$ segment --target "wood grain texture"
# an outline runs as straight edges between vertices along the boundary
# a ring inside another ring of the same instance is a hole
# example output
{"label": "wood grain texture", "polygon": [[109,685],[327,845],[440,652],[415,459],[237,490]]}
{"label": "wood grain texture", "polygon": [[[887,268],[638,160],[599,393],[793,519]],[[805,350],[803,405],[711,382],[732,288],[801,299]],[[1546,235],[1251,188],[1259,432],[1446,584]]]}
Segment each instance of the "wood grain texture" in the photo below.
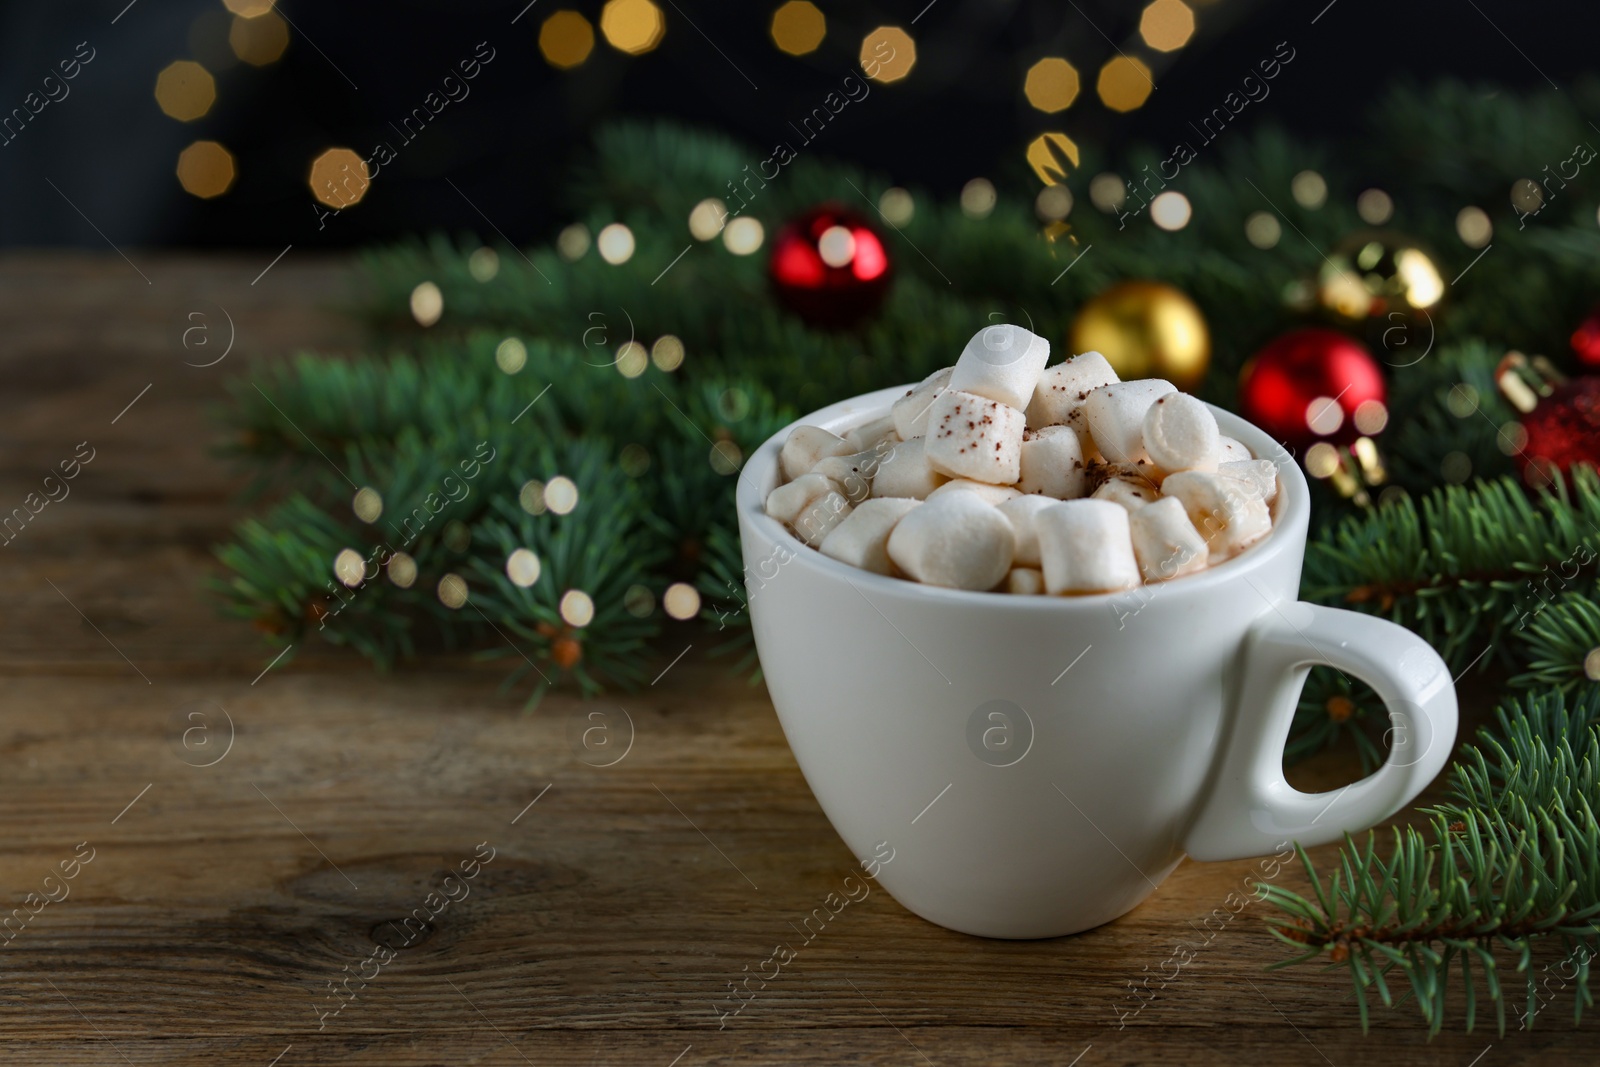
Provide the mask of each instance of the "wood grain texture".
{"label": "wood grain texture", "polygon": [[[296,349],[349,350],[360,338],[331,305],[353,290],[346,264],[292,253],[252,286],[270,258],[161,256],[129,250],[149,286],[117,256],[15,254],[1,259],[0,511],[19,501],[81,440],[97,450],[67,499],[49,506],[0,552],[7,607],[0,620],[0,901],[17,908],[84,841],[95,856],[0,949],[0,1058],[18,1064],[472,1064],[1039,1063],[1352,1064],[1364,1058],[1425,1065],[1588,1062],[1596,1028],[1547,1014],[1533,1033],[1427,1036],[1411,1007],[1376,1013],[1371,1036],[1360,1035],[1344,972],[1262,970],[1283,955],[1261,929],[1257,904],[1224,925],[1174,983],[1134,1016],[1129,991],[1256,874],[1256,863],[1183,864],[1151,900],[1120,921],[1076,937],[1038,942],[984,942],[915,919],[880,890],[845,909],[735,1017],[726,986],[757,967],[855,866],[801,779],[763,689],[727,679],[698,643],[654,688],[591,706],[557,695],[530,714],[498,690],[499,672],[452,658],[382,676],[352,658],[317,650],[262,675],[272,655],[246,627],[220,621],[202,591],[211,549],[238,516],[236,477],[207,453],[216,435],[205,413],[227,378]],[[573,744],[591,709],[631,715],[634,745],[614,767],[589,767]],[[226,308],[239,329],[234,354],[212,369],[180,342],[191,312]],[[495,855],[408,945],[399,924],[485,841]],[[1295,772],[1303,787],[1326,788],[1355,777],[1349,754],[1333,754]],[[356,971],[373,976],[336,1015],[328,987]],[[695,634],[685,629],[652,653],[663,668]],[[373,972],[376,944],[394,955]],[[1277,881],[1304,888],[1293,869]]]}

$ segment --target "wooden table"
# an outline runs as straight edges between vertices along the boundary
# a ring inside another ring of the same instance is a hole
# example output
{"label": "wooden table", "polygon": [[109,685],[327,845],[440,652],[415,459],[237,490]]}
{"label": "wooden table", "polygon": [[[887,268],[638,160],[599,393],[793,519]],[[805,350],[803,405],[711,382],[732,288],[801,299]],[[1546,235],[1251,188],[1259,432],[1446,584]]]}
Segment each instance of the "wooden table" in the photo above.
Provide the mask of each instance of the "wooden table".
{"label": "wooden table", "polygon": [[[1344,972],[1262,970],[1281,955],[1252,905],[1224,927],[1158,998],[1142,1007],[1129,993],[1256,873],[1255,863],[1183,864],[1154,898],[1120,921],[1074,938],[1022,943],[976,940],[918,920],[879,890],[843,912],[726,1027],[727,984],[754,970],[854,865],[801,779],[766,697],[690,652],[657,687],[626,699],[636,738],[625,759],[605,769],[577,760],[570,738],[588,709],[561,695],[529,714],[496,690],[499,674],[455,657],[382,676],[360,661],[313,649],[282,667],[249,628],[220,620],[202,589],[217,544],[240,514],[237,477],[207,453],[216,433],[206,414],[228,377],[296,349],[351,350],[361,338],[334,306],[354,285],[346,263],[293,252],[253,283],[271,256],[203,257],[129,251],[136,268],[114,254],[13,254],[0,258],[4,331],[0,513],[16,505],[85,440],[95,452],[65,500],[49,504],[0,554],[9,609],[0,620],[1,898],[29,919],[4,944],[0,1052],[7,1064],[669,1064],[750,1063],[1354,1064],[1362,1060],[1464,1066],[1590,1060],[1596,1025],[1576,1029],[1552,1010],[1533,1034],[1443,1036],[1430,1043],[1413,1007],[1377,1012],[1372,1035],[1361,1036]],[[485,843],[494,853],[425,929],[397,926]],[[1325,788],[1355,776],[1350,758],[1330,755],[1297,772],[1302,784]],[[221,364],[195,368],[222,353],[231,317],[237,341]],[[357,974],[348,1004],[329,990]],[[1288,869],[1279,883],[1304,889],[1301,874]],[[46,880],[65,861],[77,877]]]}

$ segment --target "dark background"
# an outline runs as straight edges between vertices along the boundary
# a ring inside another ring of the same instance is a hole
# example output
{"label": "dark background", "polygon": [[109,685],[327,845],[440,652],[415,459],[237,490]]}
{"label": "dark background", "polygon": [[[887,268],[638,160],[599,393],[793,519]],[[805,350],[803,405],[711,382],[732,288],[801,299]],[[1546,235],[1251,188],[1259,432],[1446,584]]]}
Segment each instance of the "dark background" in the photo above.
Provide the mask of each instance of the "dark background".
{"label": "dark background", "polygon": [[[435,230],[493,235],[466,196],[516,242],[546,239],[564,222],[564,176],[596,124],[620,116],[667,116],[712,126],[768,147],[856,66],[861,37],[879,24],[902,25],[917,41],[917,66],[903,82],[873,86],[872,108],[847,108],[819,140],[818,151],[864,163],[900,181],[949,193],[973,177],[1018,178],[1024,146],[1040,131],[1056,128],[1112,157],[1133,141],[1169,144],[1286,39],[1296,51],[1293,69],[1240,119],[1250,128],[1272,121],[1305,136],[1359,137],[1371,107],[1394,82],[1452,75],[1493,90],[1561,85],[1593,70],[1599,23],[1592,0],[1537,4],[1507,0],[1426,0],[1422,2],[1194,0],[1199,29],[1185,49],[1164,56],[1142,46],[1137,31],[1143,3],[1102,0],[909,0],[885,5],[820,1],[829,29],[821,48],[802,58],[780,53],[767,34],[776,1],[657,0],[666,17],[666,34],[655,51],[634,58],[612,49],[598,32],[601,0],[539,0],[513,25],[528,0],[350,0],[337,4],[287,0],[279,8],[294,26],[285,56],[269,67],[213,66],[219,99],[204,118],[184,124],[162,114],[153,93],[157,73],[170,62],[216,51],[230,19],[220,0],[148,0],[45,4],[12,0],[0,8],[0,113],[7,113],[84,40],[96,51],[64,100],[47,106],[14,142],[0,148],[0,244],[79,245],[127,244],[212,246],[353,245]],[[311,160],[327,146],[346,145],[365,155],[409,111],[483,40],[496,51],[464,102],[450,105],[374,182],[363,201],[320,232],[305,176]],[[240,176],[227,195],[205,202],[183,192],[172,172],[179,152],[197,138],[219,140],[235,155]],[[1112,113],[1094,96],[1095,73],[1118,47],[1151,63],[1158,89],[1143,108],[1129,114]],[[596,25],[596,46],[586,63],[570,72],[551,68],[536,45],[540,23],[560,7],[577,9]],[[1083,88],[1070,109],[1050,116],[1030,108],[1021,90],[1026,69],[1042,55],[1063,55],[1079,69]],[[1071,182],[1081,200],[1087,175]]]}

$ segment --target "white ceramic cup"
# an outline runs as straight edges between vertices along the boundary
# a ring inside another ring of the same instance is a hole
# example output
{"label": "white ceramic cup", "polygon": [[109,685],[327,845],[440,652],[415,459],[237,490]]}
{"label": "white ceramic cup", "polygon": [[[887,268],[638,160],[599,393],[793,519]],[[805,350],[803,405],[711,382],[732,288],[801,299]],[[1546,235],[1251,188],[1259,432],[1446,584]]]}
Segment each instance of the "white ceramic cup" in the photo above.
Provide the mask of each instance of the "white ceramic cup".
{"label": "white ceramic cup", "polygon": [[[893,852],[877,879],[904,907],[933,922],[965,933],[998,938],[1040,938],[1074,933],[1109,921],[1133,909],[1187,855],[1205,861],[1276,853],[1287,840],[1315,846],[1370,827],[1411,801],[1443,767],[1454,745],[1458,710],[1449,670],[1430,646],[1408,630],[1368,615],[1296,602],[1311,509],[1307,482],[1292,458],[1280,463],[1273,532],[1239,556],[1201,573],[1123,593],[1071,597],[1021,596],[952,590],[869,573],[822,556],[764,513],[764,496],[779,483],[779,452],[790,426],[762,445],[741,471],[737,500],[751,621],[767,685],[794,755],[823,810],[856,857]],[[1281,756],[1301,685],[1311,665],[1329,664],[1369,683],[1383,699],[1391,720],[1389,759],[1376,773],[1339,791],[1306,795],[1286,783]],[[798,421],[838,432],[886,413],[905,386],[839,402]],[[1264,458],[1283,453],[1267,434],[1228,412],[1213,408],[1221,430]]]}

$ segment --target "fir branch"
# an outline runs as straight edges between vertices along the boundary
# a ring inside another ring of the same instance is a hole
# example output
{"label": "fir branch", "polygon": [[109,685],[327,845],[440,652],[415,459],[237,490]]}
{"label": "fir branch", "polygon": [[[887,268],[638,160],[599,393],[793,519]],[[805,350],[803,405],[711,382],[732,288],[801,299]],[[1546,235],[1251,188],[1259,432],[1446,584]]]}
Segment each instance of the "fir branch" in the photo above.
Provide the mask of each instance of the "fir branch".
{"label": "fir branch", "polygon": [[1583,594],[1573,593],[1561,597],[1548,605],[1541,603],[1528,627],[1519,631],[1520,657],[1526,664],[1526,670],[1512,679],[1512,684],[1524,687],[1549,687],[1565,692],[1591,687],[1600,676],[1600,603]]}
{"label": "fir branch", "polygon": [[1522,1025],[1531,1026],[1537,1013],[1531,964],[1536,947],[1560,943],[1569,958],[1583,957],[1574,988],[1575,1020],[1590,1002],[1587,963],[1600,948],[1600,831],[1594,816],[1600,801],[1600,692],[1590,691],[1569,707],[1561,694],[1540,694],[1497,711],[1498,732],[1482,730],[1453,768],[1449,800],[1433,810],[1426,834],[1414,828],[1397,829],[1386,858],[1370,833],[1365,848],[1348,838],[1332,876],[1321,878],[1302,848],[1299,852],[1314,890],[1311,900],[1284,887],[1260,883],[1257,892],[1283,914],[1268,919],[1273,935],[1298,953],[1275,968],[1318,959],[1350,969],[1363,1028],[1369,1024],[1369,996],[1375,994],[1387,1008],[1397,1004],[1395,980],[1403,996],[1414,996],[1432,1034],[1442,1028],[1452,964],[1459,962],[1467,1007],[1466,1029],[1472,1029],[1480,996],[1493,1006],[1498,1030],[1504,1033],[1507,996],[1499,977],[1505,960],[1528,981],[1530,999]]}

